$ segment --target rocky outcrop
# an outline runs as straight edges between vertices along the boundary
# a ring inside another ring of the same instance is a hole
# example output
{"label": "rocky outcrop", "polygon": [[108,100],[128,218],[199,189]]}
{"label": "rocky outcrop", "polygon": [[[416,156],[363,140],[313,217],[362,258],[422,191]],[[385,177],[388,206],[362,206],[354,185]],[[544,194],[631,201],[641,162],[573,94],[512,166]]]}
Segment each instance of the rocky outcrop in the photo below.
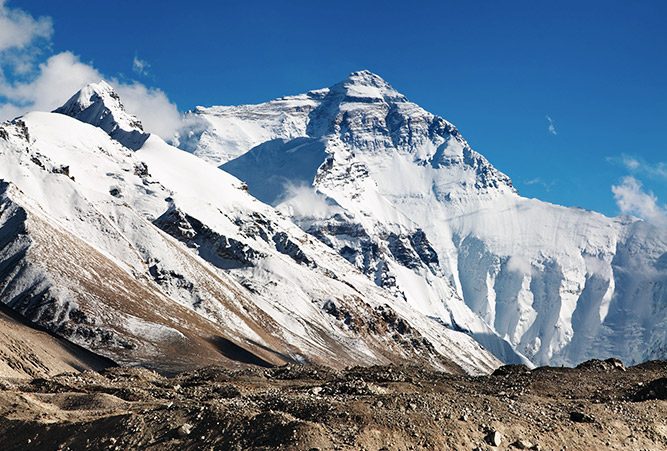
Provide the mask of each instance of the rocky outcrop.
{"label": "rocky outcrop", "polygon": [[201,257],[220,268],[227,269],[249,267],[253,266],[258,259],[264,256],[261,252],[255,250],[246,244],[234,239],[217,233],[198,220],[182,212],[177,207],[172,207],[154,222],[158,227],[189,246],[196,249]]}

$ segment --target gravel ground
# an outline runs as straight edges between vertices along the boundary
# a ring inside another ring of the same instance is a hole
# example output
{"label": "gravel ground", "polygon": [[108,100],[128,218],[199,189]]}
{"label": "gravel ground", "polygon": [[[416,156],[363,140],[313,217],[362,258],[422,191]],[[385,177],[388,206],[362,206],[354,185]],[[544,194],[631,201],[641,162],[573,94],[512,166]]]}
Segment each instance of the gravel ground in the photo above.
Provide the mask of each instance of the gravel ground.
{"label": "gravel ground", "polygon": [[0,438],[2,450],[53,449],[126,450],[130,449],[173,450],[179,449],[288,450],[444,450],[529,449],[552,450],[663,450],[667,449],[667,362],[651,362],[625,369],[619,361],[589,361],[574,369],[507,366],[499,368],[493,375],[481,377],[442,374],[418,367],[390,366],[346,369],[341,371],[309,366],[289,366],[269,369],[251,368],[233,371],[212,367],[184,373],[168,378],[142,368],[117,368],[28,380],[0,379]]}

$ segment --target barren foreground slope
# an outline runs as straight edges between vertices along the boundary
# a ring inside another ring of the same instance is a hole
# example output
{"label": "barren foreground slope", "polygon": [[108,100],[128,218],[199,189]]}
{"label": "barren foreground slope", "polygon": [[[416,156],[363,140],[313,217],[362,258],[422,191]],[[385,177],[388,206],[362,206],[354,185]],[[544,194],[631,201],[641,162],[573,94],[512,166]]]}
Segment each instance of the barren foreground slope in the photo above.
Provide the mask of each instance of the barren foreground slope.
{"label": "barren foreground slope", "polygon": [[233,371],[211,367],[167,378],[143,369],[111,368],[100,373],[88,372],[24,381],[3,379],[0,394],[0,435],[4,449],[243,449],[348,450],[469,449],[540,449],[544,450],[667,449],[667,362],[651,362],[625,369],[618,361],[590,361],[575,369],[541,368],[531,371],[522,366],[504,366],[489,376],[448,375],[411,367],[387,367],[353,368],[338,372],[321,367],[291,366],[267,369],[251,368]]}
{"label": "barren foreground slope", "polygon": [[87,370],[97,370],[116,365],[112,362],[68,341],[42,330],[36,329],[34,324],[30,325],[26,324],[25,320],[5,306],[0,303],[0,378],[28,378],[49,376],[65,372],[73,372]]}

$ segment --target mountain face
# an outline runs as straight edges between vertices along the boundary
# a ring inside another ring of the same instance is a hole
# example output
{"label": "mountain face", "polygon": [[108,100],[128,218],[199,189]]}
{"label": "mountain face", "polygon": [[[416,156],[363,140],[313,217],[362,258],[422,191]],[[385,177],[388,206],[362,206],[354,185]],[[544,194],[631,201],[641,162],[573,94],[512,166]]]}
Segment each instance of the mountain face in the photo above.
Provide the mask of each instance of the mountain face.
{"label": "mountain face", "polygon": [[[54,113],[32,113],[0,126],[0,301],[21,316],[58,335],[123,365],[142,365],[169,372],[216,363],[232,366],[242,363],[277,365],[292,362],[312,362],[337,367],[414,361],[451,372],[484,373],[501,364],[464,331],[480,326],[494,347],[509,346],[488,327],[482,327],[474,315],[462,316],[460,327],[451,327],[451,321],[420,312],[371,280],[334,249],[299,228],[282,213],[250,195],[247,184],[188,153],[170,146],[156,136],[143,134],[138,120],[126,114],[119,98],[106,83],[88,85]],[[423,243],[425,256],[432,251]]]}
{"label": "mountain face", "polygon": [[618,357],[629,363],[667,356],[667,230],[630,218],[609,218],[597,213],[554,205],[519,196],[510,179],[469,146],[453,124],[418,107],[376,75],[364,70],[331,87],[255,105],[199,108],[189,113],[195,124],[181,147],[246,182],[250,193],[289,217],[310,235],[338,253],[396,299],[393,305],[402,305],[473,337],[506,363],[526,355],[534,364],[571,365],[591,358]]}

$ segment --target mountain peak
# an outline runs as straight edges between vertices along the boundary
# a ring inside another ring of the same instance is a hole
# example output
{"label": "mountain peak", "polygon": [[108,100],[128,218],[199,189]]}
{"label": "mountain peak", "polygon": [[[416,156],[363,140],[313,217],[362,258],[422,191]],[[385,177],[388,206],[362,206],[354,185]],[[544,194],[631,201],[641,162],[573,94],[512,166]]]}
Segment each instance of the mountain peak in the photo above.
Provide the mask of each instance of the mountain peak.
{"label": "mountain peak", "polygon": [[380,76],[368,70],[361,70],[359,71],[355,71],[350,73],[344,81],[350,84],[357,84],[377,86],[377,87],[384,86],[389,86],[389,84]]}
{"label": "mountain peak", "polygon": [[126,111],[119,96],[110,84],[103,80],[96,83],[91,83],[85,86],[74,95],[62,106],[53,112],[67,115],[100,128],[106,132],[114,139],[129,148],[135,150],[140,148],[149,136],[143,129],[141,122],[134,116]]}
{"label": "mountain peak", "polygon": [[383,99],[387,101],[406,101],[405,96],[397,91],[386,81],[378,75],[368,70],[363,70],[350,73],[345,79],[331,88],[332,92],[343,94],[347,99]]}

